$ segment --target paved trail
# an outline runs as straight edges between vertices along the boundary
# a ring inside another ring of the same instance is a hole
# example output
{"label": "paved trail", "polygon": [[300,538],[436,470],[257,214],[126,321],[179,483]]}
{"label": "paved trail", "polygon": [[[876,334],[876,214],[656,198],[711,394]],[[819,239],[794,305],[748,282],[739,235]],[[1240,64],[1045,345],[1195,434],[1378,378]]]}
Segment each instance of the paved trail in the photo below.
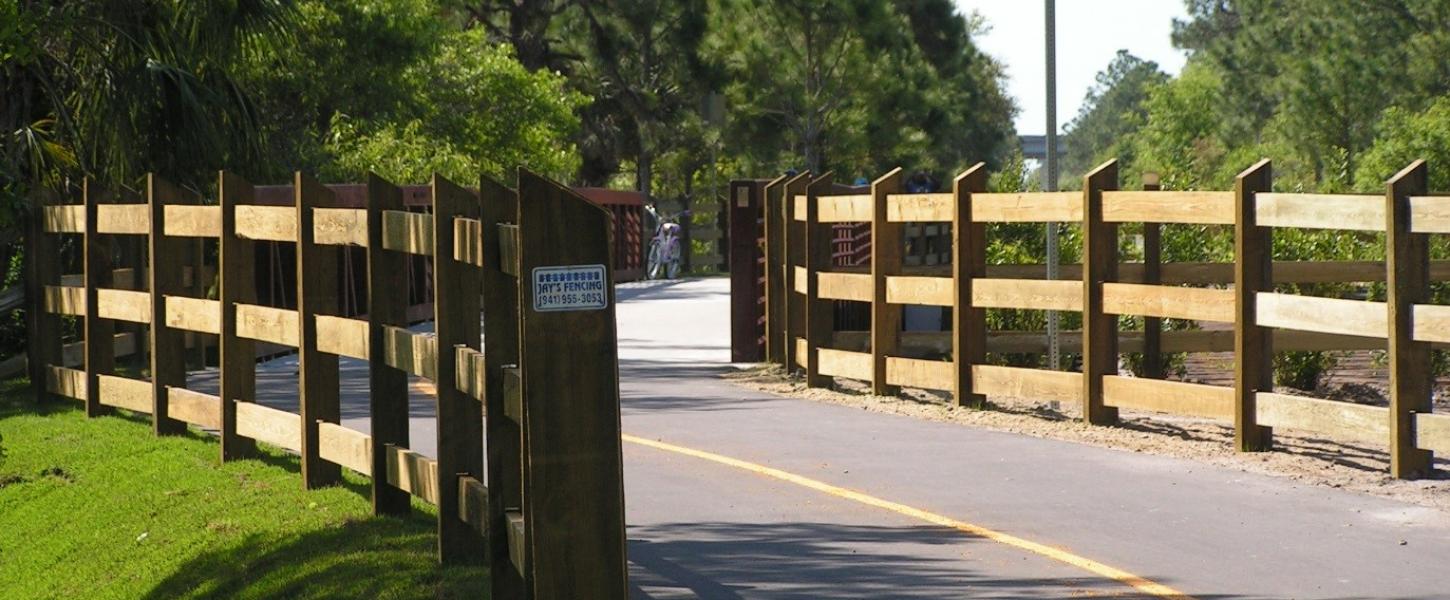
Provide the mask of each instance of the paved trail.
{"label": "paved trail", "polygon": [[[751,392],[717,379],[728,362],[728,281],[713,280],[621,285],[618,304],[631,585],[636,598],[955,598],[1148,597],[1179,592],[1197,598],[1450,598],[1450,517],[1438,511],[1179,460],[993,432]],[[344,361],[344,423],[367,430],[365,368]],[[286,360],[269,363],[268,401],[295,410],[295,384]],[[432,453],[432,402],[420,393],[414,401],[413,448]]]}

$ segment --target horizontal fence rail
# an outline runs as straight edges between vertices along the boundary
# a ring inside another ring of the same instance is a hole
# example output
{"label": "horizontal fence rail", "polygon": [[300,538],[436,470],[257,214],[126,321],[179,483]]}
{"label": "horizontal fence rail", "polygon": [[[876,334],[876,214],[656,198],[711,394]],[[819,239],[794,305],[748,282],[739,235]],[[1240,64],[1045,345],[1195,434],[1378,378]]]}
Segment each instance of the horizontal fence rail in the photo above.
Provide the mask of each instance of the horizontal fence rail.
{"label": "horizontal fence rail", "polygon": [[[626,598],[620,434],[610,214],[560,186],[520,169],[517,190],[484,178],[476,192],[436,176],[427,189],[429,212],[406,211],[404,190],[373,175],[365,187],[363,208],[339,206],[333,190],[299,173],[290,187],[294,205],[256,204],[257,188],[231,173],[220,173],[215,204],[150,175],[142,198],[106,194],[86,180],[79,204],[64,204],[54,195],[42,197],[28,238],[29,364],[39,401],[56,396],[81,402],[91,417],[118,409],[150,417],[156,435],[182,432],[189,425],[219,433],[221,461],[253,457],[258,441],[300,455],[302,484],[309,489],[341,483],[343,468],[371,478],[375,514],[407,514],[415,499],[438,507],[438,554],[442,563],[490,563],[495,598]],[[255,289],[255,243],[292,243],[296,257],[296,308],[261,305]],[[297,411],[256,403],[257,343],[292,348],[298,355]],[[338,357],[367,361],[371,434],[341,426]],[[409,376],[428,380],[436,386],[437,458],[409,449]],[[216,335],[220,355],[217,394],[188,389],[182,335]],[[367,255],[368,315],[342,316],[339,301],[341,247],[363,248]],[[433,331],[409,330],[406,262],[410,256],[427,256],[432,268]],[[188,280],[197,271],[178,262],[204,240],[216,245],[216,296],[198,298]],[[146,241],[146,265],[116,269],[110,243],[118,235]],[[63,275],[60,235],[78,236],[83,273]],[[143,352],[150,362],[137,375],[116,367],[115,356]],[[79,322],[84,340],[63,346],[59,333],[63,317]],[[115,331],[116,323],[144,325],[145,333]]]}
{"label": "horizontal fence rail", "polygon": [[[872,182],[869,195],[834,184],[832,177],[804,173],[763,184],[766,360],[804,371],[808,386],[824,387],[837,377],[866,381],[875,394],[895,394],[901,386],[950,392],[958,405],[981,407],[991,395],[1078,403],[1087,423],[1113,424],[1122,408],[1233,422],[1238,450],[1268,450],[1275,426],[1312,431],[1388,448],[1394,477],[1411,478],[1428,474],[1433,452],[1450,453],[1450,416],[1432,413],[1430,351],[1450,344],[1450,307],[1430,304],[1430,282],[1450,280],[1450,261],[1430,261],[1428,235],[1450,233],[1450,197],[1429,195],[1425,163],[1419,160],[1388,181],[1384,195],[1274,193],[1267,159],[1240,173],[1232,191],[1118,190],[1117,162],[1109,161],[1085,176],[1081,192],[988,193],[984,166],[977,165],[957,178],[950,193],[902,193],[900,168]],[[1369,406],[1275,393],[1270,362],[1275,351],[1388,350],[1390,406]],[[1061,280],[1043,279],[1043,265],[986,265],[987,223],[1076,223],[1083,229],[1083,263],[1063,266]],[[1049,345],[1042,331],[987,331],[986,309],[1081,312],[1083,329],[1067,333],[1062,350],[1082,355],[1081,372],[1059,372],[991,364],[987,354],[1044,353]],[[1270,251],[1275,228],[1329,229],[1384,234],[1386,261],[1275,262]],[[1161,227],[1167,223],[1233,228],[1235,259],[1232,263],[1161,263]],[[1177,352],[1234,352],[1234,385],[1211,385],[1163,380],[1161,356]],[[905,266],[900,257],[905,226],[951,224],[951,265]],[[869,226],[871,262],[863,267],[831,266],[829,228],[840,222]],[[1384,283],[1386,301],[1314,297],[1277,292],[1275,285],[1340,282]],[[902,331],[904,305],[951,307],[950,331]],[[870,330],[835,330],[830,314],[834,302],[869,303]],[[1122,223],[1143,223],[1144,263],[1120,263],[1118,227]],[[1228,324],[1232,329],[1163,331],[1162,319]],[[1145,378],[1120,374],[1120,353],[1143,352]],[[1118,316],[1134,316],[1145,321],[1144,331],[1119,331]]]}

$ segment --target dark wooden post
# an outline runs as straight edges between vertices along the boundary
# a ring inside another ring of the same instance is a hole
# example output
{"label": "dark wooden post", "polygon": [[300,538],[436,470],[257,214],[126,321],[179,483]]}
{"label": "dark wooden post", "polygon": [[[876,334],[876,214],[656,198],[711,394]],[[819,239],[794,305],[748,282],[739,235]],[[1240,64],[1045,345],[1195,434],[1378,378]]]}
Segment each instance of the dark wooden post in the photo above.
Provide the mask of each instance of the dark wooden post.
{"label": "dark wooden post", "polygon": [[[1164,378],[1164,365],[1162,351],[1162,319],[1158,317],[1143,317],[1144,326],[1142,364],[1143,375],[1148,378],[1160,379]],[[1162,224],[1144,222],[1143,227],[1143,252],[1144,270],[1142,283],[1152,285],[1161,284],[1162,244]],[[1156,174],[1144,174],[1142,189],[1146,191],[1158,191],[1161,187]]]}
{"label": "dark wooden post", "polygon": [[109,244],[98,231],[98,208],[101,203],[109,200],[88,177],[84,183],[85,217],[84,242],[84,295],[85,299],[84,334],[86,397],[86,414],[92,417],[111,412],[100,401],[99,375],[110,375],[114,368],[114,327],[112,322],[99,316],[98,295],[99,289],[110,287],[112,272]]}
{"label": "dark wooden post", "polygon": [[338,311],[338,248],[314,243],[314,208],[332,206],[334,193],[304,173],[295,174],[294,187],[297,222],[297,244],[296,263],[299,333],[299,400],[302,430],[301,450],[302,476],[307,490],[341,483],[340,467],[335,463],[322,459],[319,454],[319,421],[337,423],[340,418],[338,356],[318,350],[315,315],[336,315]]}
{"label": "dark wooden post", "polygon": [[1273,391],[1273,352],[1271,331],[1257,324],[1256,295],[1259,291],[1272,291],[1272,232],[1270,228],[1256,226],[1256,193],[1271,191],[1272,169],[1270,160],[1265,159],[1237,175],[1235,185],[1236,203],[1235,236],[1235,358],[1235,446],[1240,451],[1266,451],[1272,446],[1272,428],[1257,425],[1256,393]]}
{"label": "dark wooden post", "polygon": [[787,367],[784,328],[785,313],[784,306],[786,290],[785,283],[786,278],[783,240],[785,220],[783,196],[787,177],[781,176],[765,185],[763,195],[766,245],[765,250],[766,296],[766,360]]}
{"label": "dark wooden post", "polygon": [[729,184],[728,211],[720,214],[729,214],[728,265],[731,282],[731,362],[761,362],[764,357],[762,322],[764,289],[761,284],[763,248],[758,244],[763,237],[763,182],[751,180],[733,181]]}
{"label": "dark wooden post", "polygon": [[1083,244],[1083,347],[1082,362],[1083,388],[1083,417],[1085,422],[1102,426],[1117,422],[1117,409],[1103,404],[1103,377],[1118,373],[1118,349],[1117,316],[1103,312],[1103,283],[1117,279],[1117,224],[1103,221],[1102,192],[1118,189],[1118,165],[1116,160],[1109,160],[1084,177]]}
{"label": "dark wooden post", "polygon": [[831,246],[834,236],[831,224],[822,224],[819,219],[820,197],[831,190],[834,179],[832,172],[811,181],[807,189],[806,219],[804,223],[804,258],[806,295],[803,301],[805,322],[803,336],[806,340],[806,382],[808,387],[829,387],[832,382],[832,377],[819,373],[819,349],[829,346],[831,331],[834,325],[834,301],[819,298],[818,273],[828,270],[831,263]]}
{"label": "dark wooden post", "polygon": [[386,359],[386,326],[407,327],[407,265],[411,255],[384,248],[385,211],[405,211],[402,189],[371,172],[367,180],[368,260],[368,295],[370,411],[373,473],[372,500],[374,514],[405,515],[411,511],[410,494],[387,483],[386,478],[377,474],[386,474],[389,454],[388,446],[409,447],[409,392],[407,372],[388,366]]}
{"label": "dark wooden post", "polygon": [[[165,235],[165,204],[194,204],[199,200],[193,195],[171,184],[153,173],[147,175],[147,199],[149,207],[148,264],[147,272],[151,305],[150,342],[150,365],[152,381],[152,416],[154,433],[158,435],[178,434],[186,430],[186,423],[169,418],[168,397],[170,387],[186,388],[186,375],[185,332],[169,327],[166,322],[165,295],[182,295],[186,290],[182,279],[184,263],[199,242],[183,238],[170,238]],[[200,264],[193,267],[193,278],[200,277]]]}
{"label": "dark wooden post", "polygon": [[785,350],[785,368],[787,372],[795,372],[801,360],[797,356],[797,338],[805,338],[806,297],[796,292],[796,266],[804,268],[806,264],[805,222],[795,220],[797,196],[804,196],[810,181],[809,171],[799,174],[786,182],[783,192],[784,232],[784,278],[783,309],[785,316],[784,340]]}
{"label": "dark wooden post", "polygon": [[446,564],[482,563],[484,542],[478,532],[459,516],[459,476],[469,476],[483,481],[483,423],[482,404],[457,386],[457,361],[455,355],[459,348],[478,349],[480,344],[480,273],[479,268],[459,260],[455,253],[455,218],[480,219],[480,201],[473,193],[435,174],[432,181],[435,332],[438,346],[436,375],[437,403],[438,519],[440,560]]}
{"label": "dark wooden post", "polygon": [[[522,281],[521,372],[528,480],[523,512],[535,598],[542,600],[590,599],[606,600],[627,598],[618,369],[613,285],[601,286],[603,308],[591,310],[536,310],[544,300],[536,287],[548,266],[603,270],[602,281],[612,281],[607,212],[554,183],[521,169],[519,173],[519,274]],[[549,365],[570,365],[567,377]]]}
{"label": "dark wooden post", "polygon": [[1417,447],[1415,431],[1416,413],[1432,411],[1433,375],[1429,343],[1413,339],[1413,305],[1430,301],[1429,244],[1428,235],[1411,232],[1411,196],[1427,194],[1428,170],[1424,160],[1417,160],[1390,179],[1386,184],[1387,303],[1389,328],[1388,351],[1391,441],[1391,476],[1402,479],[1418,478],[1429,474],[1433,464],[1431,452]]}
{"label": "dark wooden post", "polygon": [[[518,199],[515,191],[485,176],[480,182],[482,254],[484,265],[481,272],[485,377],[484,386],[488,504],[487,549],[490,571],[491,597],[503,599],[525,597],[527,583],[510,558],[508,512],[521,510],[523,505],[522,432],[519,423],[509,416],[506,406],[506,370],[518,368],[519,360],[520,299],[516,251],[503,252],[499,225],[518,223]],[[515,263],[507,266],[505,260]]]}
{"label": "dark wooden post", "polygon": [[46,286],[59,285],[61,272],[59,250],[54,234],[46,232],[46,205],[55,203],[56,197],[47,191],[38,191],[31,196],[31,210],[28,216],[29,229],[26,238],[26,294],[28,371],[36,403],[44,402],[48,397],[48,372],[51,365],[61,365],[62,359],[59,318],[46,309]]}
{"label": "dark wooden post", "polygon": [[986,397],[973,391],[972,366],[985,363],[987,334],[985,309],[972,307],[972,285],[974,278],[986,278],[986,225],[971,219],[971,193],[985,191],[988,175],[986,165],[979,162],[958,176],[952,185],[955,202],[952,220],[954,297],[953,318],[953,355],[955,374],[953,396],[958,405],[985,409]]}
{"label": "dark wooden post", "polygon": [[221,457],[223,462],[254,456],[256,449],[255,440],[236,434],[237,417],[235,401],[255,401],[255,342],[237,335],[237,303],[255,304],[257,300],[255,269],[256,255],[255,242],[236,236],[236,207],[253,202],[253,186],[239,176],[223,171],[218,174],[220,214],[219,245],[219,274],[218,295],[221,312],[219,344],[219,387],[221,398]]}
{"label": "dark wooden post", "polygon": [[[872,392],[876,395],[896,395],[900,388],[888,384],[886,364],[889,356],[897,354],[903,315],[903,306],[887,302],[887,277],[901,275],[904,248],[902,235],[904,224],[889,222],[887,211],[887,196],[902,192],[903,171],[899,166],[871,183],[872,204],[871,239],[871,274],[873,286],[871,309],[871,316]],[[830,255],[827,248],[827,262]],[[822,244],[828,247],[830,242]]]}

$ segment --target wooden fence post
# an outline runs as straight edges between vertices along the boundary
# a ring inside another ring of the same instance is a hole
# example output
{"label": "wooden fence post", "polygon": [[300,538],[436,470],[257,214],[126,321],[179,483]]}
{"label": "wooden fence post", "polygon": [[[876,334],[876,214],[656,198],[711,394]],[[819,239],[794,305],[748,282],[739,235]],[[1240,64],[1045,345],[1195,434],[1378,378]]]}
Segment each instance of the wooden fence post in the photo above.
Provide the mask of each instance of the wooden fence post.
{"label": "wooden fence post", "polygon": [[255,344],[253,340],[237,336],[237,303],[255,304],[257,300],[255,277],[255,264],[257,257],[254,242],[236,235],[236,207],[253,202],[253,186],[239,176],[223,171],[218,173],[218,192],[220,208],[220,223],[218,247],[219,280],[218,295],[221,312],[219,344],[219,386],[221,401],[221,460],[225,462],[254,456],[256,449],[255,440],[237,434],[236,401],[255,402]]}
{"label": "wooden fence post", "polygon": [[[623,493],[615,305],[607,212],[548,180],[519,169],[519,273],[523,292],[520,361],[528,481],[523,512],[535,597],[540,600],[593,599],[606,600],[627,598]],[[597,271],[603,308],[566,310],[548,304],[547,291],[534,287],[555,274],[548,267],[565,267],[576,273]],[[567,377],[549,366],[570,364]]]}
{"label": "wooden fence post", "polygon": [[528,584],[510,557],[508,512],[521,510],[523,505],[522,432],[520,424],[510,417],[505,394],[516,386],[505,384],[506,378],[517,375],[519,360],[520,290],[516,252],[503,253],[499,225],[518,223],[518,198],[514,190],[484,176],[480,182],[482,256],[484,263],[481,272],[484,349],[484,406],[487,445],[486,454],[488,505],[487,548],[492,598],[507,599],[525,597]]}
{"label": "wooden fence post", "polygon": [[1266,451],[1272,446],[1272,428],[1257,425],[1256,393],[1273,391],[1273,353],[1271,332],[1257,323],[1256,294],[1261,291],[1272,291],[1272,229],[1256,225],[1256,193],[1270,191],[1272,187],[1272,161],[1264,159],[1239,174],[1235,182],[1235,276],[1234,281],[1235,315],[1235,445],[1239,451]]}
{"label": "wooden fence post", "polygon": [[1118,165],[1116,160],[1109,160],[1084,177],[1083,240],[1082,278],[1083,292],[1083,347],[1082,360],[1083,390],[1083,417],[1085,422],[1102,426],[1117,422],[1117,408],[1103,405],[1103,377],[1118,373],[1118,348],[1117,315],[1105,313],[1103,305],[1103,283],[1117,279],[1117,224],[1103,221],[1102,192],[1116,190],[1118,186]]}
{"label": "wooden fence post", "polygon": [[299,404],[302,428],[301,452],[302,474],[305,488],[312,489],[341,483],[340,467],[335,463],[322,459],[319,454],[319,422],[337,423],[340,418],[338,356],[318,350],[315,316],[320,315],[336,315],[338,306],[338,248],[314,243],[314,208],[332,206],[333,192],[304,173],[297,172],[294,179],[297,231],[296,269],[298,293],[297,309],[299,326]]}
{"label": "wooden fence post", "polygon": [[797,293],[796,266],[804,268],[806,264],[805,223],[795,219],[797,201],[795,197],[804,195],[810,181],[810,171],[799,174],[786,182],[783,192],[783,230],[784,258],[782,268],[784,273],[783,306],[784,322],[785,368],[788,373],[795,372],[802,360],[797,354],[798,347],[796,340],[805,336],[805,317],[806,297]]}
{"label": "wooden fence post", "polygon": [[474,219],[480,218],[480,202],[473,193],[435,174],[431,185],[433,209],[433,277],[435,293],[435,332],[438,348],[436,369],[438,500],[439,559],[445,564],[482,563],[484,542],[478,532],[459,516],[459,476],[469,476],[483,481],[483,419],[481,403],[457,387],[457,354],[460,348],[478,349],[480,344],[480,273],[478,268],[459,260],[455,253],[455,217]]}
{"label": "wooden fence post", "polygon": [[1428,170],[1424,160],[1417,160],[1390,179],[1386,186],[1387,307],[1389,324],[1388,347],[1391,475],[1396,478],[1409,479],[1428,475],[1432,467],[1432,452],[1418,448],[1415,432],[1416,413],[1432,411],[1433,376],[1429,343],[1414,340],[1414,305],[1429,302],[1429,243],[1427,234],[1411,232],[1411,196],[1427,194]]}
{"label": "wooden fence post", "polygon": [[[168,401],[170,387],[185,388],[187,376],[184,332],[166,325],[165,295],[182,295],[186,290],[182,280],[182,267],[196,242],[183,238],[172,238],[165,235],[165,204],[196,203],[197,198],[152,173],[147,175],[147,200],[149,207],[148,264],[147,274],[151,307],[150,340],[151,347],[150,364],[152,383],[152,416],[154,433],[158,435],[176,434],[186,431],[186,423],[169,418]],[[193,278],[200,278],[200,264],[193,267]]]}
{"label": "wooden fence post", "polygon": [[47,191],[37,191],[31,197],[31,209],[28,219],[29,228],[26,238],[26,299],[28,370],[35,401],[42,404],[49,396],[48,385],[49,366],[62,364],[62,348],[60,336],[59,318],[46,309],[46,286],[59,284],[61,272],[59,246],[56,242],[55,234],[46,232],[46,206],[56,200],[55,195]]}
{"label": "wooden fence post", "polygon": [[[871,274],[873,286],[871,309],[871,331],[870,350],[872,357],[872,393],[876,395],[897,395],[900,388],[887,384],[887,356],[897,355],[903,316],[903,306],[887,302],[887,278],[901,275],[904,249],[902,231],[905,224],[889,222],[886,197],[902,192],[902,169],[897,167],[871,183],[872,207],[871,236]],[[824,244],[829,252],[829,240]]]}
{"label": "wooden fence post", "polygon": [[407,327],[407,264],[412,255],[384,248],[385,211],[405,211],[402,190],[371,171],[367,176],[368,278],[369,363],[370,407],[373,482],[372,489],[373,513],[379,515],[407,515],[411,510],[411,498],[408,492],[387,484],[386,477],[389,453],[387,446],[409,447],[409,390],[407,372],[387,365],[386,327]]}
{"label": "wooden fence post", "polygon": [[819,273],[828,270],[831,263],[833,233],[831,224],[822,224],[819,219],[820,196],[831,189],[835,177],[831,172],[811,181],[807,189],[806,216],[803,239],[806,295],[802,303],[804,307],[804,336],[806,340],[806,383],[808,387],[830,387],[833,377],[820,374],[819,365],[820,348],[829,347],[831,331],[834,325],[834,301],[819,298]]}
{"label": "wooden fence post", "polygon": [[787,367],[784,329],[785,267],[783,239],[785,219],[783,196],[787,177],[781,176],[765,185],[762,200],[764,204],[766,294],[766,361]]}
{"label": "wooden fence post", "polygon": [[953,357],[955,373],[953,396],[958,405],[981,409],[986,407],[986,396],[973,391],[973,366],[985,363],[987,334],[985,309],[972,306],[972,287],[974,278],[986,278],[986,224],[973,221],[971,217],[972,193],[985,191],[988,173],[985,163],[979,162],[958,176],[953,183],[954,205],[952,226],[954,295],[953,320]]}
{"label": "wooden fence post", "polygon": [[[1162,319],[1158,317],[1143,317],[1143,338],[1142,371],[1145,378],[1164,379],[1164,364],[1162,352]],[[1158,285],[1161,281],[1162,247],[1162,224],[1153,222],[1144,222],[1143,227],[1143,259],[1144,265],[1143,284]],[[1142,189],[1146,191],[1159,191],[1161,187],[1156,175],[1145,174]]]}
{"label": "wooden fence post", "polygon": [[83,188],[85,207],[84,250],[84,292],[85,302],[84,333],[86,396],[86,415],[92,417],[112,412],[100,403],[99,375],[108,375],[114,370],[114,327],[112,321],[99,317],[98,295],[100,288],[109,288],[112,278],[112,270],[109,245],[99,232],[98,225],[99,205],[104,201],[110,202],[108,195],[101,192],[88,177]]}

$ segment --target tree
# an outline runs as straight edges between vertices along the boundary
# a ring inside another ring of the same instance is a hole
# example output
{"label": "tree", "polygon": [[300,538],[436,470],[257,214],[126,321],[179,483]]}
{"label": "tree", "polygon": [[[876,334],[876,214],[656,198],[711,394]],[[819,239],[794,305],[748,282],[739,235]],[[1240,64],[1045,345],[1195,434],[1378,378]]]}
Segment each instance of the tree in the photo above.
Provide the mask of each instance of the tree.
{"label": "tree", "polygon": [[1095,86],[1088,91],[1077,116],[1064,128],[1067,149],[1062,170],[1065,179],[1072,180],[1080,177],[1095,165],[1110,158],[1117,158],[1128,164],[1134,163],[1132,138],[1148,119],[1146,104],[1151,87],[1164,84],[1168,79],[1155,62],[1143,60],[1121,49],[1108,67],[1097,75]]}

